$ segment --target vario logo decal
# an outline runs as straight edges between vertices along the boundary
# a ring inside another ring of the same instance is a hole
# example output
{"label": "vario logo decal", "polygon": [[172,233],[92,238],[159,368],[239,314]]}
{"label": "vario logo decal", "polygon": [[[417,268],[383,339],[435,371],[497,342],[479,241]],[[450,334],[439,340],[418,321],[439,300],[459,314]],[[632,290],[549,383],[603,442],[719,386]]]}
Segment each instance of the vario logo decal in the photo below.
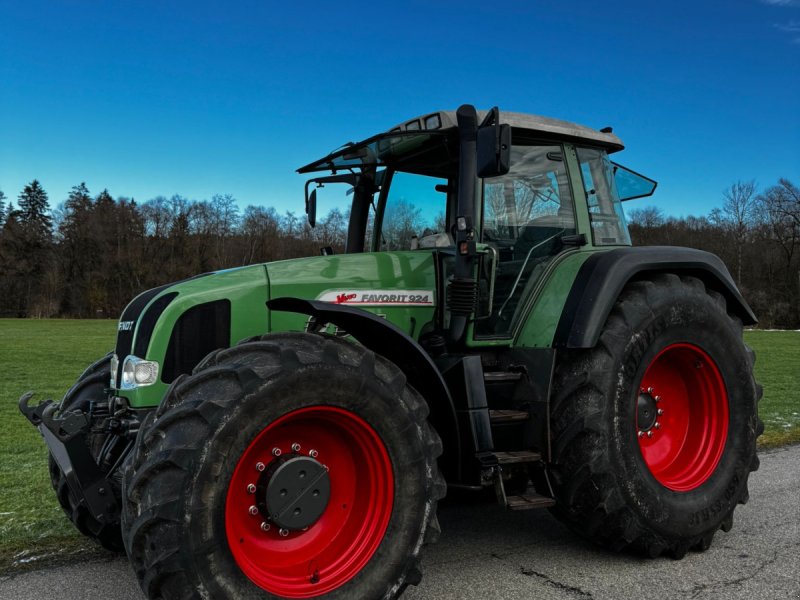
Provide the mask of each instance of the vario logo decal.
{"label": "vario logo decal", "polygon": [[324,302],[361,306],[433,306],[434,300],[433,290],[331,290],[321,294],[317,299]]}

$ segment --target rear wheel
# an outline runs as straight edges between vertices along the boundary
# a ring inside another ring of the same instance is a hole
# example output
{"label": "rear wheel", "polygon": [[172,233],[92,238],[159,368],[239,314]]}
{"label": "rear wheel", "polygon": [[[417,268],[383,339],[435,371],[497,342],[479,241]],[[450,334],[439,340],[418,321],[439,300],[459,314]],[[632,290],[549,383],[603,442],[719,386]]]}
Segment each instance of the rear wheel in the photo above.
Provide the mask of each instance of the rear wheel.
{"label": "rear wheel", "polygon": [[202,588],[213,598],[392,598],[419,580],[418,555],[421,544],[437,538],[436,503],[446,490],[435,463],[442,446],[427,422],[427,406],[396,367],[361,347],[342,340],[307,334],[280,334],[211,354],[193,374],[174,383],[160,407],[142,426],[124,486],[123,526],[129,556],[145,593],[154,598],[185,598]]}
{"label": "rear wheel", "polygon": [[595,349],[564,352],[557,367],[552,415],[554,488],[558,502],[553,512],[582,535],[613,549],[632,547],[654,557],[665,552],[681,558],[688,549],[708,549],[717,529],[729,530],[736,505],[748,500],[747,481],[750,472],[757,469],[756,438],[764,430],[755,409],[761,390],[752,377],[754,354],[743,344],[741,321],[727,313],[725,298],[695,278],[664,274],[628,284],[609,316]]}

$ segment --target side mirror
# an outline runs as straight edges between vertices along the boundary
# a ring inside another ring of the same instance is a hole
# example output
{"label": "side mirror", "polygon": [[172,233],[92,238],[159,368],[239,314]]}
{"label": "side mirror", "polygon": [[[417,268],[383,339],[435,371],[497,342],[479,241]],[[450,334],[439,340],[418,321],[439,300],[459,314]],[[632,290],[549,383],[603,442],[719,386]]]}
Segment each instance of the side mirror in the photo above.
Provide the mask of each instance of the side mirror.
{"label": "side mirror", "polygon": [[477,132],[477,177],[482,178],[489,178],[507,174],[511,165],[511,127],[507,124],[481,126]]}
{"label": "side mirror", "polygon": [[306,200],[306,211],[308,218],[308,222],[311,227],[315,227],[316,223],[316,189],[313,189],[310,194]]}

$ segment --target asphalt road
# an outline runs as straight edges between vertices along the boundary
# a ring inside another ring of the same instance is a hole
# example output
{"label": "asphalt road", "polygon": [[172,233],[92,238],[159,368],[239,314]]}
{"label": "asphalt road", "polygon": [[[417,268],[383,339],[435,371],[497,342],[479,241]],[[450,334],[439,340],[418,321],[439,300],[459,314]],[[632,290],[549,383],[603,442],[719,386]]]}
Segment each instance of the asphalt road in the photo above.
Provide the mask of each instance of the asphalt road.
{"label": "asphalt road", "polygon": [[[681,562],[667,558],[648,560],[624,554],[614,554],[589,545],[565,529],[545,511],[510,513],[490,504],[449,502],[439,510],[443,533],[440,542],[425,552],[423,563],[423,584],[408,591],[403,600],[441,600],[496,599],[511,600],[641,599],[800,600],[800,445],[763,454],[761,469],[750,478],[751,501],[736,511],[734,529],[728,533],[719,532],[711,549],[703,554],[690,553]],[[112,600],[142,600],[142,596],[125,559],[111,559],[51,568],[0,579],[0,600],[83,600],[91,597]]]}

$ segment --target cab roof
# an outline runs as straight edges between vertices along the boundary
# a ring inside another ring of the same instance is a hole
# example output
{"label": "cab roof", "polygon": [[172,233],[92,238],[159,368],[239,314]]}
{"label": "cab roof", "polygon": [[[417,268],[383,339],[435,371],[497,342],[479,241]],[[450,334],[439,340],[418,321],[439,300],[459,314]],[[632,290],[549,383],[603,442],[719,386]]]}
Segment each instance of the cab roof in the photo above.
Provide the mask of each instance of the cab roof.
{"label": "cab roof", "polygon": [[[610,152],[621,151],[625,147],[619,137],[613,134],[610,127],[599,130],[567,121],[548,117],[500,110],[500,123],[509,125],[516,130],[524,130],[533,134],[543,134],[547,137],[567,138],[569,141],[586,142],[604,147]],[[389,132],[400,131],[427,130],[445,130],[457,127],[456,111],[439,111],[426,114],[404,122],[390,129]],[[482,121],[488,111],[478,111],[478,120]]]}
{"label": "cab roof", "polygon": [[[348,143],[324,157],[298,169],[298,174],[323,170],[351,169],[368,164],[377,164],[391,159],[412,147],[418,147],[437,140],[452,140],[457,126],[456,111],[440,111],[426,114],[404,122],[384,132],[357,143]],[[513,112],[499,111],[500,123],[510,125],[513,131],[512,140],[522,137],[570,142],[601,147],[610,153],[624,149],[622,141],[607,128],[600,130],[553,118]],[[478,111],[479,121],[483,120],[488,111]]]}

